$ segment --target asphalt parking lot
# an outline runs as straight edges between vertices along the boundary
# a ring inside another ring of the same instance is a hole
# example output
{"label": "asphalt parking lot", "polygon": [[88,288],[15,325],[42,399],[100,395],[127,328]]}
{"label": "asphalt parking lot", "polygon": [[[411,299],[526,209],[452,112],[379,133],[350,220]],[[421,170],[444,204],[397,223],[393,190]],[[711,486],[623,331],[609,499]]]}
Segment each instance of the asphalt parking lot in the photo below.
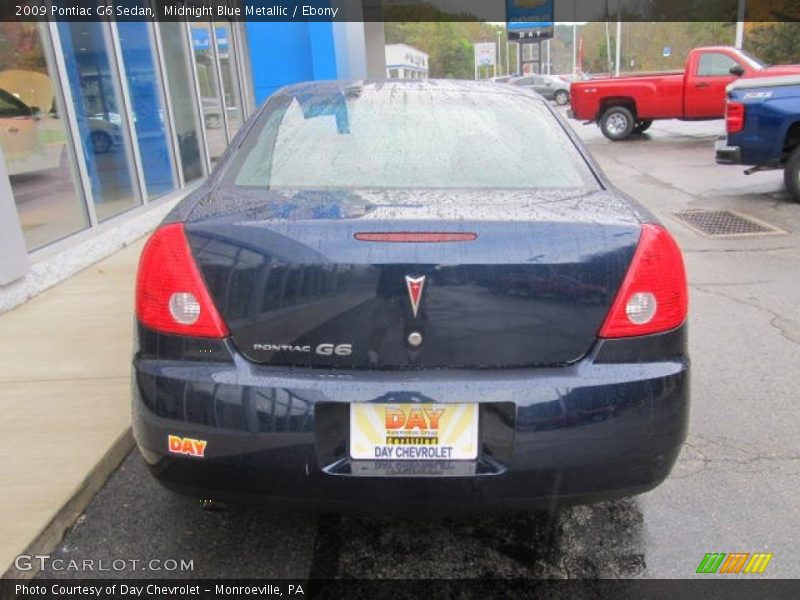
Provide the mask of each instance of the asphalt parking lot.
{"label": "asphalt parking lot", "polygon": [[[135,451],[110,479],[52,556],[67,559],[192,559],[194,568],[190,573],[131,570],[97,574],[106,577],[375,577],[691,577],[706,552],[772,552],[774,556],[763,577],[799,577],[800,566],[794,554],[800,508],[795,495],[800,484],[799,387],[800,301],[800,205],[789,201],[779,172],[743,176],[741,168],[716,166],[713,154],[714,139],[722,130],[722,123],[656,123],[648,133],[621,144],[606,141],[595,126],[574,125],[612,181],[655,212],[674,234],[685,252],[691,288],[690,347],[693,361],[692,412],[689,437],[671,477],[661,487],[634,499],[561,510],[555,514],[513,515],[438,521],[363,518],[240,508],[219,512],[202,511],[196,502],[169,494],[151,479]],[[700,208],[736,210],[775,226],[787,233],[731,239],[709,239],[675,219],[674,212]],[[44,571],[40,577],[86,577],[88,573]]]}

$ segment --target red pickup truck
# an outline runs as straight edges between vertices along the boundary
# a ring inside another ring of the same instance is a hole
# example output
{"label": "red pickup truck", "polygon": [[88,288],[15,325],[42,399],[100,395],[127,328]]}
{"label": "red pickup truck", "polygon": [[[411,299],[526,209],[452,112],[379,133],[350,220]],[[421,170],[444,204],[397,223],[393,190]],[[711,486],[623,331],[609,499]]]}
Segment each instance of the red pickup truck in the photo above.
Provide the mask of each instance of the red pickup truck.
{"label": "red pickup truck", "polygon": [[690,51],[683,72],[644,73],[630,76],[588,80],[572,83],[570,93],[572,106],[568,116],[579,120],[598,123],[606,137],[614,141],[626,139],[632,134],[644,132],[655,119],[674,119],[691,120],[718,119],[724,116],[727,85],[739,77],[760,77],[777,75],[800,74],[800,65],[766,66],[745,52],[732,47],[718,46],[697,48]]}

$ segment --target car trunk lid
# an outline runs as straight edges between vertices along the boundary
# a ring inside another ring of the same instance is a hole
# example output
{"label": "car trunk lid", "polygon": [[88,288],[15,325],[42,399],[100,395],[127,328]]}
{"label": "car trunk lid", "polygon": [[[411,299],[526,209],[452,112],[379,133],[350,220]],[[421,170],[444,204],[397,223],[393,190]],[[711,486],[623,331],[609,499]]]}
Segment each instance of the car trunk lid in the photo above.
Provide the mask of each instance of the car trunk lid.
{"label": "car trunk lid", "polygon": [[[360,369],[505,368],[569,364],[589,352],[628,267],[640,233],[640,223],[634,211],[619,198],[604,192],[585,193],[545,192],[535,194],[512,192],[460,192],[443,199],[445,192],[409,192],[386,194],[343,192],[347,199],[334,195],[282,194],[283,202],[261,202],[248,209],[246,200],[217,199],[217,209],[204,207],[205,216],[186,224],[190,245],[210,291],[239,351],[252,362],[279,366]],[[408,241],[407,234],[427,234],[423,241]]]}

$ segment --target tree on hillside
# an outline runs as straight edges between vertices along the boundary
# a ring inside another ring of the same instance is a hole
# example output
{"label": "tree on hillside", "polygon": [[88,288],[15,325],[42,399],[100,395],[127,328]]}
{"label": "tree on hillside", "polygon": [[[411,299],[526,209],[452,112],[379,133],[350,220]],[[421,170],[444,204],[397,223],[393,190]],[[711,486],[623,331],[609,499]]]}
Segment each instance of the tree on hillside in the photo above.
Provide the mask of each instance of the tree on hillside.
{"label": "tree on hillside", "polygon": [[[687,54],[694,47],[709,45],[732,45],[734,38],[734,25],[730,23],[704,22],[623,22],[622,29],[621,58],[621,72],[672,70],[679,70],[683,68]],[[609,23],[608,32],[610,44],[606,41],[606,22],[593,22],[582,26],[579,33],[584,42],[584,71],[591,73],[606,73],[616,57],[616,23]],[[668,56],[664,56],[666,47],[669,49]],[[609,44],[611,53],[610,61],[608,50]]]}
{"label": "tree on hillside", "polygon": [[783,64],[800,63],[800,23],[794,22],[778,22],[774,23],[755,23],[748,29],[745,47],[757,57],[768,64]]}
{"label": "tree on hillside", "polygon": [[388,22],[385,24],[386,44],[404,43],[426,52],[429,56],[429,74],[430,78],[463,79],[472,79],[474,75],[474,44],[478,42],[496,42],[498,30],[505,31],[500,27],[479,22]]}

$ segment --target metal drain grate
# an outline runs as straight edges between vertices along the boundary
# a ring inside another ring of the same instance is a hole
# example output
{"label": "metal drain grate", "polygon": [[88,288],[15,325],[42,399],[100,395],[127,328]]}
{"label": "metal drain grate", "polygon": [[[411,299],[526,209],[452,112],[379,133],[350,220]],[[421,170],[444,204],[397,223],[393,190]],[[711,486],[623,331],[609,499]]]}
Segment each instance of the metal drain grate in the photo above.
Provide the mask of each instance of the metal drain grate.
{"label": "metal drain grate", "polygon": [[766,235],[786,234],[787,232],[755,218],[731,211],[725,210],[711,210],[699,209],[673,213],[673,216],[701,234],[711,237],[740,237]]}

